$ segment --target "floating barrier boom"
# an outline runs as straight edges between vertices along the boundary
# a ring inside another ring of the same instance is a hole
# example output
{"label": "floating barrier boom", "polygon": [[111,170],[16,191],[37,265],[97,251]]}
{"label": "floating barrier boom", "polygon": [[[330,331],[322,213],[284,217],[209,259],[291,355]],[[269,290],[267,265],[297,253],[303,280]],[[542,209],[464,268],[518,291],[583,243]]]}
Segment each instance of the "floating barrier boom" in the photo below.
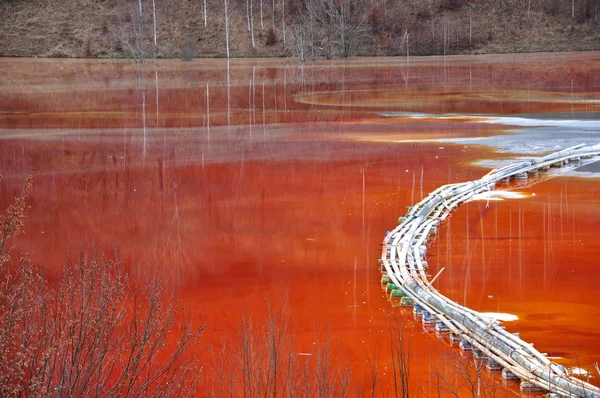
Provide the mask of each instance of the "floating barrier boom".
{"label": "floating barrier boom", "polygon": [[524,390],[535,387],[567,397],[600,398],[600,388],[572,376],[561,366],[551,361],[525,341],[503,329],[498,322],[447,298],[433,287],[427,277],[425,257],[428,237],[436,231],[438,227],[458,206],[477,194],[494,189],[497,182],[515,178],[519,180],[527,179],[527,173],[537,173],[553,167],[561,167],[572,161],[600,156],[600,145],[586,147],[582,144],[539,158],[520,162],[491,171],[480,179],[464,183],[450,184],[438,188],[410,209],[406,216],[400,218],[400,224],[384,238],[380,262],[384,276],[383,280],[388,281],[392,298],[402,297],[404,303],[414,304],[430,319],[434,319],[438,328],[451,333],[451,338],[459,340],[463,346],[478,350],[488,357],[495,370],[501,370],[511,377],[520,379]]}

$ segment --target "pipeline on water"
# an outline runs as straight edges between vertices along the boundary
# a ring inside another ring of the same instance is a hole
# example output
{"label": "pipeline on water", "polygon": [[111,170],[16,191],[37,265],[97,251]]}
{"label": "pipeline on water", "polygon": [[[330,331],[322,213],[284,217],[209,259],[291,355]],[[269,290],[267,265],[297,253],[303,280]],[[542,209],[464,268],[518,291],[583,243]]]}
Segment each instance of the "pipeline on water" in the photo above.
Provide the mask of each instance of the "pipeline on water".
{"label": "pipeline on water", "polygon": [[571,161],[594,158],[600,155],[600,144],[592,146],[581,144],[540,158],[523,161],[490,171],[480,179],[468,182],[445,185],[436,189],[425,198],[410,208],[407,214],[399,219],[398,227],[385,235],[380,263],[382,274],[391,298],[400,299],[402,305],[415,305],[427,313],[427,320],[439,322],[441,328],[448,331],[453,339],[460,340],[463,347],[474,347],[488,357],[491,364],[490,369],[503,371],[503,376],[520,378],[522,390],[537,388],[565,397],[600,398],[600,388],[572,376],[561,366],[551,361],[529,344],[500,326],[499,322],[484,316],[476,311],[460,305],[444,296],[433,287],[427,277],[425,259],[428,237],[437,231],[438,226],[460,205],[476,194],[495,189],[496,183],[514,178],[525,181],[529,173],[536,175],[553,167],[561,167]]}

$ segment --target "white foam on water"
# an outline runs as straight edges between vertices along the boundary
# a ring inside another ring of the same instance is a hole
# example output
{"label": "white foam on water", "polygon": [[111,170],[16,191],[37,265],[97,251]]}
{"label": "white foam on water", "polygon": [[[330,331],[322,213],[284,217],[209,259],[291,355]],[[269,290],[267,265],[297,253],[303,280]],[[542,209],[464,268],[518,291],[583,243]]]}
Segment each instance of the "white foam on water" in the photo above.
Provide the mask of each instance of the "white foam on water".
{"label": "white foam on water", "polygon": [[425,118],[447,120],[445,119],[480,119],[484,120],[488,118],[488,117],[481,115],[459,114],[451,114],[453,113],[443,114],[422,113],[414,112],[384,112],[379,115],[386,117],[411,118],[412,119],[423,119]]}
{"label": "white foam on water", "polygon": [[519,319],[518,316],[512,314],[504,313],[490,312],[486,312],[480,314],[483,315],[483,316],[500,321],[507,322],[517,321]]}
{"label": "white foam on water", "polygon": [[495,190],[493,191],[488,191],[477,194],[470,198],[467,202],[476,201],[501,201],[507,199],[520,199],[528,197],[526,194],[520,192],[510,191]]}
{"label": "white foam on water", "polygon": [[493,117],[481,117],[480,121],[484,123],[489,123],[515,126],[532,127],[556,127],[570,129],[575,129],[589,131],[596,131],[600,129],[600,120],[588,120],[566,119],[550,119],[530,118],[506,116],[495,116]]}

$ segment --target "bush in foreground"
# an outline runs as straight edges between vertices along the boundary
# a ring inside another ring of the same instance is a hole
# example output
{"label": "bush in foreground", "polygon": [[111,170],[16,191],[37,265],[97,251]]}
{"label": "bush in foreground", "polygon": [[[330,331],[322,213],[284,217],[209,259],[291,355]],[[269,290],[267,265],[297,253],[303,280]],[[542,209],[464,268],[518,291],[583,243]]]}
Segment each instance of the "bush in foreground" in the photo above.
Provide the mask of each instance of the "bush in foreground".
{"label": "bush in foreground", "polygon": [[182,320],[182,314],[173,295],[169,295],[157,277],[142,285],[132,283],[119,260],[112,260],[102,257],[87,260],[82,252],[77,262],[65,267],[57,283],[50,283],[25,257],[13,262],[6,246],[14,236],[22,233],[27,210],[25,201],[31,190],[31,175],[27,180],[22,191],[0,219],[0,396],[116,396],[120,397],[183,396],[194,394],[197,380],[196,362],[191,355],[182,354],[200,338],[204,327],[193,329],[188,321]]}

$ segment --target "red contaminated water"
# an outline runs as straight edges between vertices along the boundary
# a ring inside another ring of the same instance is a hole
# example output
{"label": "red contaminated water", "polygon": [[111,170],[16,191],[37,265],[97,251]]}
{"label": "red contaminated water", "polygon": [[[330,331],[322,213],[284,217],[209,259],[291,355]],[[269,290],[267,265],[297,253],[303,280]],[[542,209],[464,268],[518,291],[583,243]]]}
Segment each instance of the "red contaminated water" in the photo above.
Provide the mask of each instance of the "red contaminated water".
{"label": "red contaminated water", "polygon": [[[26,251],[52,277],[79,247],[109,252],[118,247],[131,268],[142,273],[159,273],[174,286],[196,322],[209,324],[203,344],[215,346],[234,337],[242,314],[265,315],[267,304],[287,295],[300,352],[311,352],[315,333],[327,327],[357,375],[368,357],[380,356],[382,373],[389,364],[388,315],[393,310],[380,288],[377,259],[383,237],[409,206],[442,184],[478,178],[488,171],[473,165],[476,160],[503,157],[494,148],[451,144],[426,140],[508,134],[504,127],[479,122],[471,115],[564,112],[598,112],[595,102],[572,100],[597,98],[600,81],[600,53],[435,58],[365,59],[304,64],[283,60],[234,60],[154,61],[141,66],[122,61],[0,59],[4,76],[0,83],[0,170],[3,174],[0,205],[5,208],[30,170],[34,171],[34,190],[25,234],[16,240],[16,250]],[[596,210],[600,185],[596,179],[559,178],[522,189],[527,198],[492,202],[473,202],[460,208],[441,231],[428,253],[432,272],[447,267],[435,285],[442,293],[476,310],[514,314],[520,318],[506,327],[565,365],[589,370],[598,385],[593,365],[600,353],[598,271],[596,259],[600,250],[593,237],[600,223]],[[426,332],[404,311],[401,318],[412,348],[411,389],[416,394],[437,395],[429,375],[441,366],[440,357],[452,351],[446,342]],[[439,113],[453,113],[452,117],[436,118]]]}

